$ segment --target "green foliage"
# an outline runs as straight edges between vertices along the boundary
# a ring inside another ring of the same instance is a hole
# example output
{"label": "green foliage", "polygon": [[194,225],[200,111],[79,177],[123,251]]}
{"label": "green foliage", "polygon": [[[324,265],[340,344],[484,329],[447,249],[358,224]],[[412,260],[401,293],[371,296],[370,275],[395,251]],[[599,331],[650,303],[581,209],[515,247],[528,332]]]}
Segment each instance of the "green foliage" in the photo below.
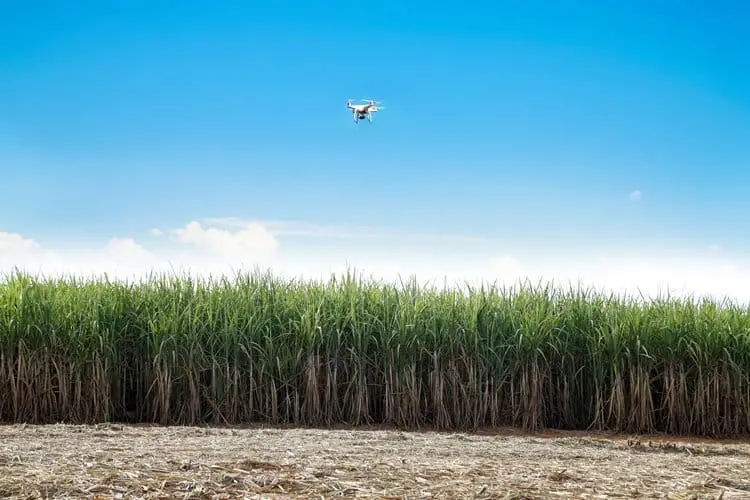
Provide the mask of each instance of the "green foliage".
{"label": "green foliage", "polygon": [[362,280],[353,273],[324,282],[282,281],[265,272],[220,279],[195,280],[186,277],[158,276],[147,282],[129,283],[94,280],[44,280],[17,273],[0,284],[0,420],[31,423],[124,420],[182,424],[259,422],[315,425],[385,423],[407,428],[430,426],[445,429],[470,429],[487,425],[513,425],[532,430],[542,427],[733,436],[750,431],[750,311],[735,305],[672,299],[643,302],[573,290],[564,291],[547,287],[442,289],[419,287],[414,281],[397,285]]}

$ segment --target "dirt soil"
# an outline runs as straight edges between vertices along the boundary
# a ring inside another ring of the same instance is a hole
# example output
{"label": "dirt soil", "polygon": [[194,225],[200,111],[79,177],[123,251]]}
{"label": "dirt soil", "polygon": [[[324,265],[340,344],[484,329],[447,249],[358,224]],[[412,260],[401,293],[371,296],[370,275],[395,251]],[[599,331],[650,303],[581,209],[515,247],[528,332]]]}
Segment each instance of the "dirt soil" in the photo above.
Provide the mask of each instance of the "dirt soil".
{"label": "dirt soil", "polygon": [[104,425],[90,426],[0,426],[0,498],[244,498],[251,499],[310,498],[434,499],[505,498],[523,499],[574,498],[750,498],[750,442],[689,441],[649,437],[613,437],[600,434],[552,432],[531,436],[512,431],[464,434],[383,430],[331,430],[280,428],[221,428]]}

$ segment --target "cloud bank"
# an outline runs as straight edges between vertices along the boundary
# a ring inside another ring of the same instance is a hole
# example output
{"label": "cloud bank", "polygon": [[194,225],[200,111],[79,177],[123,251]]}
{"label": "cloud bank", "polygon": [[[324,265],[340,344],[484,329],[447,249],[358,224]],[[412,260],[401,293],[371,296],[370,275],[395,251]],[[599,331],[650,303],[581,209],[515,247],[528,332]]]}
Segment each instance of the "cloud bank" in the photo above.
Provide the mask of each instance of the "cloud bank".
{"label": "cloud bank", "polygon": [[420,281],[437,284],[494,282],[509,285],[528,280],[534,283],[551,281],[560,286],[581,285],[603,291],[652,297],[660,294],[726,297],[745,303],[750,302],[750,259],[729,258],[720,246],[715,245],[700,252],[647,252],[624,254],[602,250],[564,255],[555,247],[548,254],[532,249],[507,248],[491,240],[451,235],[412,234],[399,229],[326,227],[303,223],[250,221],[230,218],[188,222],[182,227],[167,229],[145,228],[142,237],[114,236],[97,246],[72,248],[37,241],[25,235],[0,231],[0,272],[7,273],[16,268],[45,276],[73,275],[87,277],[105,273],[112,278],[140,279],[153,272],[189,273],[195,275],[228,275],[255,268],[270,269],[278,276],[325,279],[353,268],[366,275],[390,281],[415,275]]}

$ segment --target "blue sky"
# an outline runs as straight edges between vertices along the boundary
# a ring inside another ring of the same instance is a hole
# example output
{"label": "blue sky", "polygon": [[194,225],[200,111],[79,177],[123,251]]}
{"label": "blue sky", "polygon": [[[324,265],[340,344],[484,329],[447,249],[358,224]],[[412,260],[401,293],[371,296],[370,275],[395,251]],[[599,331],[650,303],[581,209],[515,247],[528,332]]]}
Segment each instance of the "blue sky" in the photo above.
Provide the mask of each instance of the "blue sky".
{"label": "blue sky", "polygon": [[[193,220],[233,217],[244,220],[297,221],[325,227],[390,227],[402,232],[460,235],[487,239],[498,249],[608,248],[703,249],[713,245],[738,258],[750,254],[747,217],[750,212],[750,57],[749,5],[668,1],[430,2],[327,3],[317,7],[307,2],[155,2],[4,2],[0,19],[0,165],[4,181],[0,209],[0,230],[46,244],[66,245],[118,236],[147,241],[151,227],[178,228]],[[381,99],[386,110],[356,127],[344,106],[346,98]]]}

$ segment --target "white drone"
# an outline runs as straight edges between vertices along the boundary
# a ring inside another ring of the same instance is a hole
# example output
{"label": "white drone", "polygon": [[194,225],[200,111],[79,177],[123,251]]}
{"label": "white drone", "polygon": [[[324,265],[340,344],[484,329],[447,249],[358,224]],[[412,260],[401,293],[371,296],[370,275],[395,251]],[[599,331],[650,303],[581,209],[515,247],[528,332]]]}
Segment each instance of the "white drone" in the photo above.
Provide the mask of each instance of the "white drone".
{"label": "white drone", "polygon": [[374,100],[361,100],[366,102],[362,104],[352,104],[352,99],[347,99],[346,107],[352,111],[354,122],[357,123],[361,119],[367,118],[370,123],[372,123],[372,113],[373,113],[385,108],[378,106],[379,102]]}

